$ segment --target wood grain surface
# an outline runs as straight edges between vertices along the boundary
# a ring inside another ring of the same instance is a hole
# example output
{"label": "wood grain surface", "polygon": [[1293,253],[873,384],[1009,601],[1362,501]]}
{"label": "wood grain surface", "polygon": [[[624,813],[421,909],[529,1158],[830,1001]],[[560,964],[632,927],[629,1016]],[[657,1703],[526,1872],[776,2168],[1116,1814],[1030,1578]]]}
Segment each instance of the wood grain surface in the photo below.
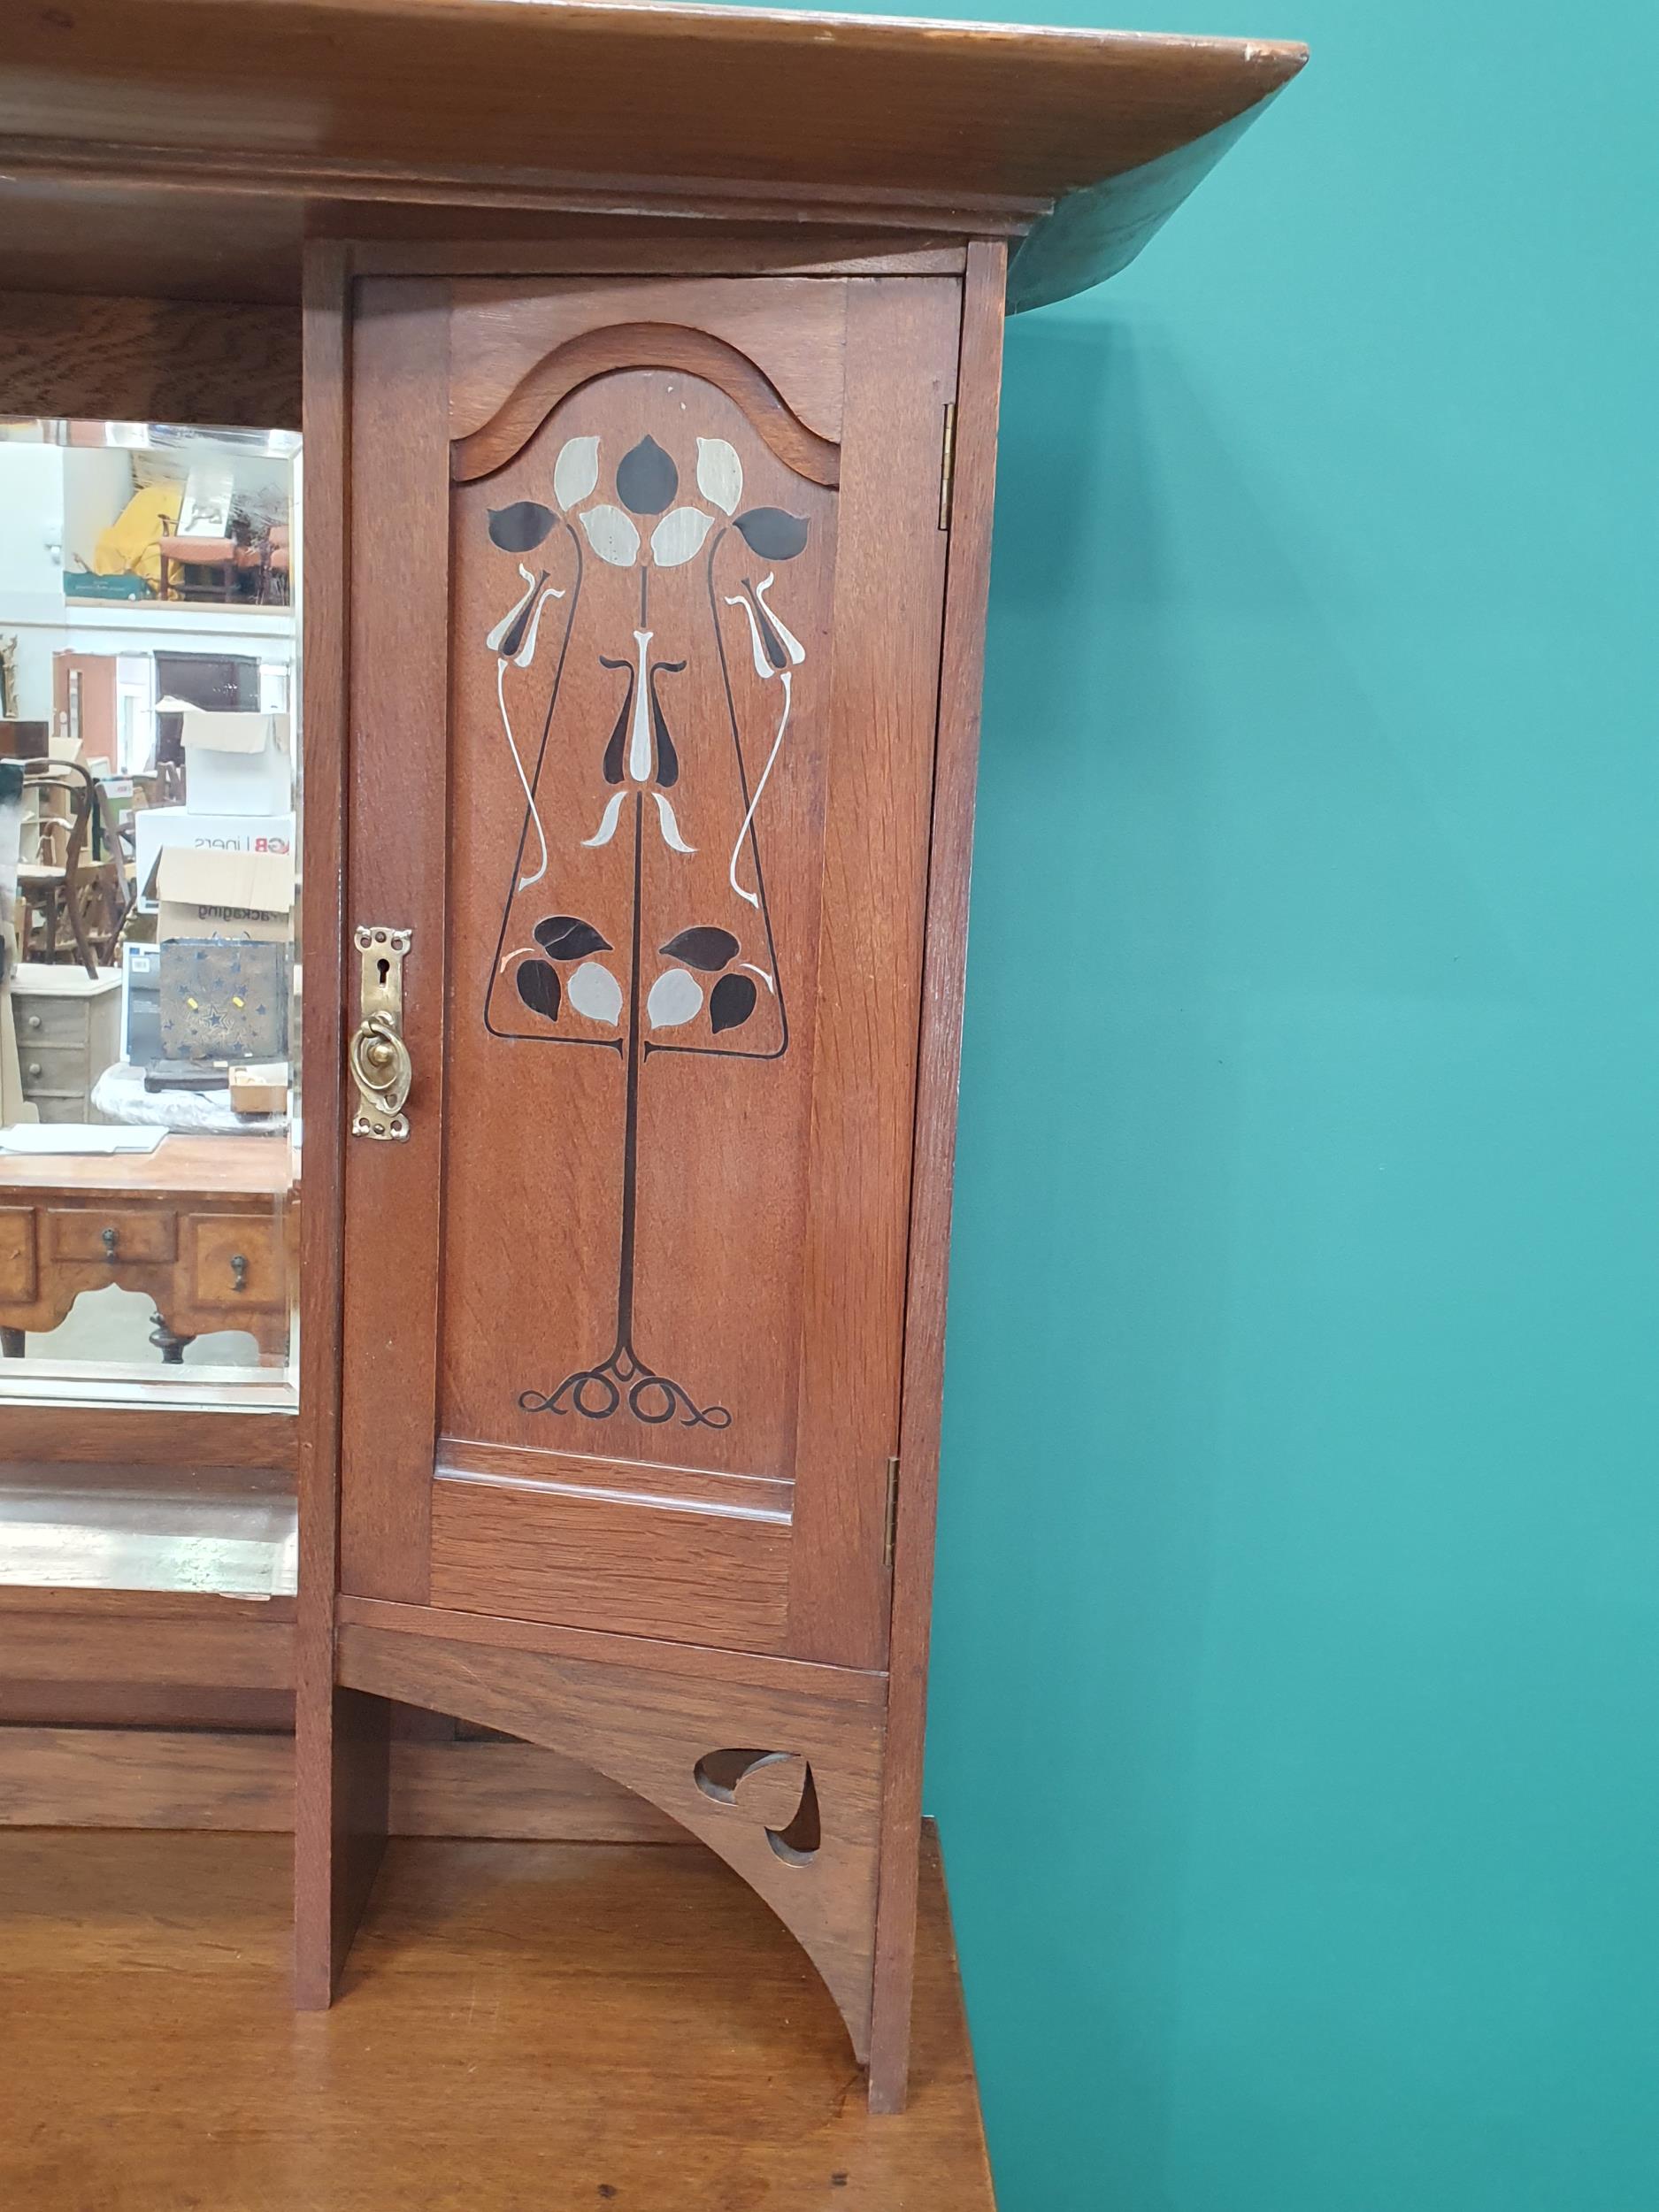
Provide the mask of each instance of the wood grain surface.
{"label": "wood grain surface", "polygon": [[878,279],[852,288],[837,590],[833,749],[824,803],[822,926],[816,987],[817,1065],[806,1183],[795,1513],[790,1604],[791,1647],[800,1657],[853,1667],[885,1663],[890,1596],[884,1563],[887,1463],[897,1448],[905,1247],[946,539],[938,527],[946,407],[955,397],[961,289],[955,282]]}
{"label": "wood grain surface", "polygon": [[343,1233],[345,870],[351,614],[347,594],[350,449],[349,256],[326,242],[307,252],[304,303],[304,440],[313,482],[305,507],[298,577],[307,609],[303,701],[306,763],[303,917],[307,933],[304,1055],[316,1208],[303,1219],[299,1476],[301,1600],[295,1655],[296,1764],[294,1997],[301,2007],[324,2008],[331,1999],[383,1852],[389,1815],[391,1712],[384,1703],[335,1686],[334,1608],[340,1555]]}
{"label": "wood grain surface", "polygon": [[258,1135],[195,1135],[170,1133],[152,1154],[101,1156],[0,1156],[0,1193],[24,1192],[68,1200],[94,1194],[118,1195],[126,1193],[257,1194],[275,1199],[287,1198],[295,1178],[287,1138]]}
{"label": "wood grain surface", "polygon": [[914,22],[684,5],[428,5],[410,0],[85,0],[72,12],[42,7],[19,19],[0,94],[0,280],[20,288],[239,301],[296,299],[306,235],[389,240],[531,235],[552,216],[598,227],[625,218],[683,234],[690,226],[990,236],[1030,232],[1039,252],[1021,296],[1036,301],[1084,288],[1124,266],[1307,57],[1292,43]]}
{"label": "wood grain surface", "polygon": [[652,1673],[681,1674],[693,1670],[703,1684],[810,1696],[828,1701],[879,1709],[886,1704],[887,1681],[885,1673],[822,1666],[790,1659],[708,1647],[689,1651],[684,1644],[644,1637],[618,1635],[435,1608],[411,1607],[342,1596],[337,1604],[340,1622],[445,1640],[460,1638],[476,1646],[540,1653],[557,1657],[604,1662]]}
{"label": "wood grain surface", "polygon": [[[805,1694],[754,1689],[676,1676],[343,1624],[338,1634],[340,1682],[383,1698],[451,1713],[575,1758],[651,1801],[726,1860],[782,1918],[813,1960],[835,1999],[861,2063],[868,2050],[881,1763],[879,1714]],[[749,1763],[777,1754],[810,1764],[815,1810],[804,1841],[793,1823],[779,1835],[749,1806],[741,1784],[704,1768],[727,1754]]]}
{"label": "wood grain surface", "polygon": [[166,1470],[169,1486],[184,1490],[214,1486],[224,1470],[293,1476],[296,1450],[296,1421],[286,1411],[241,1412],[137,1405],[73,1406],[17,1402],[0,1406],[0,1480],[17,1468],[48,1463],[61,1466],[94,1463],[115,1474],[122,1468]]}
{"label": "wood grain surface", "polygon": [[280,1837],[8,1832],[0,1836],[7,1939],[0,1952],[0,2037],[17,2061],[0,2069],[0,2201],[35,2212],[568,2212],[614,2205],[622,2212],[991,2212],[993,2200],[942,1879],[930,1843],[923,1885],[914,2097],[902,2119],[872,2121],[862,2107],[839,2018],[806,1960],[765,1906],[709,1854],[646,1847],[413,1841],[392,1846],[341,2005],[296,2021],[286,2007],[288,1855]]}
{"label": "wood grain surface", "polygon": [[905,1310],[900,1482],[895,1527],[887,1763],[886,1766],[871,2092],[873,2109],[902,2108],[917,1861],[914,1840],[920,1815],[952,1191],[986,609],[988,586],[1002,353],[1005,250],[1000,241],[971,244],[964,300],[959,390],[934,778]]}
{"label": "wood grain surface", "polygon": [[145,1606],[94,1608],[65,1602],[65,1594],[8,1592],[7,1596],[38,1595],[38,1606],[0,1605],[0,1677],[17,1681],[104,1683],[114,1678],[127,1685],[189,1687],[203,1684],[259,1690],[290,1690],[294,1681],[294,1626],[291,1601],[242,1602],[181,1597],[169,1611]]}
{"label": "wood grain surface", "polygon": [[701,1644],[713,1641],[755,1652],[779,1652],[787,1642],[788,1519],[670,1504],[666,1500],[596,1494],[579,1485],[560,1488],[440,1480],[434,1486],[431,1600],[434,1606]]}
{"label": "wood grain surface", "polygon": [[6,290],[0,293],[0,388],[8,414],[296,428],[300,422],[300,319],[292,307]]}
{"label": "wood grain surface", "polygon": [[[13,1725],[0,1727],[0,1825],[283,1832],[295,1824],[295,1764],[293,1739],[285,1733],[242,1729]],[[540,1746],[462,1738],[401,1740],[391,1743],[388,1824],[391,1834],[623,1843],[691,1843],[686,1831],[635,1794]]]}
{"label": "wood grain surface", "polygon": [[[349,611],[348,645],[352,747],[348,765],[346,924],[409,928],[413,939],[403,972],[403,1032],[415,1065],[408,1142],[346,1142],[340,1560],[343,1587],[416,1603],[426,1594],[430,1483],[411,1481],[411,1469],[429,1476],[436,1427],[436,1375],[431,1354],[439,1309],[437,1209],[447,1059],[442,990],[445,892],[451,813],[448,779],[448,291],[440,284],[372,281],[357,287],[349,419],[351,481],[342,583]],[[346,973],[347,1022],[356,1024],[357,978]]]}
{"label": "wood grain surface", "polygon": [[975,24],[945,25],[695,5],[512,5],[495,0],[443,9],[397,0],[243,0],[230,12],[209,0],[81,0],[72,14],[45,9],[19,16],[9,42],[10,76],[0,94],[0,134],[80,150],[84,164],[140,169],[175,149],[265,192],[305,178],[336,198],[422,182],[430,199],[441,178],[500,194],[533,180],[648,179],[680,190],[716,188],[936,199],[961,228],[998,198],[1046,202],[1065,188],[1134,168],[1216,128],[1269,95],[1301,65],[1305,50],[1284,43]]}
{"label": "wood grain surface", "polygon": [[[492,473],[519,452],[559,403],[583,384],[616,371],[644,368],[682,373],[726,393],[785,465],[812,482],[833,487],[839,478],[839,448],[833,438],[818,434],[795,412],[775,382],[749,357],[708,328],[692,329],[674,321],[619,320],[603,286],[591,280],[584,288],[589,313],[612,318],[542,352],[485,425],[451,447],[451,475],[461,483]],[[797,314],[789,318],[795,346],[830,382],[826,411],[840,428],[839,343],[825,357],[822,338],[812,330],[810,316]],[[800,289],[827,295],[837,306],[834,286],[813,280]]]}
{"label": "wood grain surface", "polygon": [[[415,932],[403,985],[414,1072],[409,1144],[348,1146],[342,1571],[347,1595],[870,1668],[885,1654],[887,1469],[896,1441],[908,1187],[946,538],[937,526],[946,411],[955,391],[960,286],[947,277],[850,280],[362,280],[357,287],[352,549],[351,915]],[[521,656],[489,647],[528,588],[540,613]],[[703,534],[690,556],[657,549],[667,510]],[[628,518],[625,456],[663,477]],[[726,506],[701,482],[710,449],[735,472]],[[438,494],[456,439],[484,472]],[[777,618],[795,659],[765,660],[758,621]],[[542,934],[570,927],[579,950],[541,957]],[[608,1012],[580,1003],[582,977],[613,994]],[[718,993],[747,995],[730,1031],[716,1017]],[[650,745],[634,772],[647,694],[649,648]],[[657,1012],[664,983],[690,1007]],[[720,949],[681,956],[687,933]]]}

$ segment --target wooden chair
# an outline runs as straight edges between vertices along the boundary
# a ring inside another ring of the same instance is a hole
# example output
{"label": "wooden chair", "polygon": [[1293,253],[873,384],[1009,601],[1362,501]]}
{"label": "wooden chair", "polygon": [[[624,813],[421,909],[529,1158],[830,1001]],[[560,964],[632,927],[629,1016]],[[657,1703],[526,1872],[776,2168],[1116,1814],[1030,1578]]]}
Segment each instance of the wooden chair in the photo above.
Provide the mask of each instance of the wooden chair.
{"label": "wooden chair", "polygon": [[[196,600],[230,602],[237,595],[239,562],[242,549],[234,537],[191,538],[173,535],[158,541],[159,595],[163,600]],[[208,580],[193,582],[188,580],[188,571],[199,571]]]}
{"label": "wooden chair", "polygon": [[264,603],[288,604],[290,596],[291,533],[288,525],[272,525],[266,541],[265,562],[260,596]]}
{"label": "wooden chair", "polygon": [[289,595],[288,580],[291,558],[290,533],[288,525],[273,525],[238,549],[236,563],[239,572],[253,578],[253,595],[257,604],[288,604]]}
{"label": "wooden chair", "polygon": [[[61,958],[78,957],[88,977],[96,978],[100,967],[114,966],[120,933],[134,903],[127,861],[113,812],[103,787],[81,763],[58,760],[25,763],[25,785],[67,793],[71,811],[63,861],[42,859],[19,864],[18,875],[19,912],[17,933],[20,959],[50,964]],[[60,954],[60,939],[69,939]]]}

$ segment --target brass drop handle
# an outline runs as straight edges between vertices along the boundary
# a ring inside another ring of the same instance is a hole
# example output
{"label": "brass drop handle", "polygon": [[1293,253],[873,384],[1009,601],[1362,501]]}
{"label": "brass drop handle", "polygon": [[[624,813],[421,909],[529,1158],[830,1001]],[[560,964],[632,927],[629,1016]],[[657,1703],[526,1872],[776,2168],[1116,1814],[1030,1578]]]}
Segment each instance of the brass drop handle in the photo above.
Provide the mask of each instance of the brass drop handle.
{"label": "brass drop handle", "polygon": [[403,1110],[411,1087],[413,1071],[410,1052],[402,1034],[402,969],[411,942],[411,932],[372,924],[357,927],[354,941],[360,956],[360,1020],[348,1048],[348,1074],[357,1088],[358,1101],[352,1122],[352,1134],[385,1141],[408,1139],[411,1125]]}
{"label": "brass drop handle", "polygon": [[230,1263],[233,1278],[232,1288],[234,1293],[242,1293],[246,1291],[249,1263],[244,1254],[237,1253],[231,1256]]}
{"label": "brass drop handle", "polygon": [[379,1107],[388,1118],[397,1115],[409,1093],[413,1070],[407,1047],[386,1014],[377,1012],[360,1024],[350,1046],[350,1071],[367,1103]]}
{"label": "brass drop handle", "polygon": [[104,1227],[101,1233],[101,1240],[107,1260],[113,1264],[118,1254],[119,1234],[117,1228],[112,1225]]}

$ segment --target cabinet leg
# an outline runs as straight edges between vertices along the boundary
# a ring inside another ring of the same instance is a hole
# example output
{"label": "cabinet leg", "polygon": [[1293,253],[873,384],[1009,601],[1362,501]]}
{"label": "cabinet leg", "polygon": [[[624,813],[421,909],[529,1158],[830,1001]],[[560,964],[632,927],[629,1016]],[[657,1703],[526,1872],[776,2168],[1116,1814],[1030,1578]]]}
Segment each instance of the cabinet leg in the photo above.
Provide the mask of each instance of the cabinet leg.
{"label": "cabinet leg", "polygon": [[161,1350],[163,1363],[173,1366],[181,1365],[185,1349],[194,1340],[193,1335],[175,1333],[168,1325],[160,1312],[153,1315],[154,1325],[149,1340]]}
{"label": "cabinet leg", "polygon": [[379,1697],[302,1679],[296,1698],[296,1779],[295,2003],[299,2009],[325,2009],[332,2003],[385,1848],[388,1822],[390,1702]]}
{"label": "cabinet leg", "polygon": [[916,1853],[911,1849],[902,1866],[895,1866],[891,1856],[884,1863],[878,1928],[868,2085],[868,2108],[875,2116],[903,2113],[908,2101],[911,2012],[916,1938],[917,1875]]}
{"label": "cabinet leg", "polygon": [[26,1351],[26,1332],[20,1328],[4,1327],[0,1329],[0,1356],[8,1358],[23,1358]]}

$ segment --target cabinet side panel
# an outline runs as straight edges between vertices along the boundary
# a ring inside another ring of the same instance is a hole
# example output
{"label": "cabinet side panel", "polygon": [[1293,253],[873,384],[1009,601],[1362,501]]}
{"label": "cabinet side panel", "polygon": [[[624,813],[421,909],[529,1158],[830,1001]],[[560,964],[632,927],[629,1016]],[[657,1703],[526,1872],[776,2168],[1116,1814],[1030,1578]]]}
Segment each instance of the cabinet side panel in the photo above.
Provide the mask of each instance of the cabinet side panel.
{"label": "cabinet side panel", "polygon": [[973,821],[1000,386],[1006,250],[999,242],[971,245],[964,297],[955,480],[941,685],[906,1299],[901,1460],[891,1634],[888,1748],[885,1774],[871,2070],[871,2107],[880,2112],[902,2108],[907,2079],[949,1234]]}

